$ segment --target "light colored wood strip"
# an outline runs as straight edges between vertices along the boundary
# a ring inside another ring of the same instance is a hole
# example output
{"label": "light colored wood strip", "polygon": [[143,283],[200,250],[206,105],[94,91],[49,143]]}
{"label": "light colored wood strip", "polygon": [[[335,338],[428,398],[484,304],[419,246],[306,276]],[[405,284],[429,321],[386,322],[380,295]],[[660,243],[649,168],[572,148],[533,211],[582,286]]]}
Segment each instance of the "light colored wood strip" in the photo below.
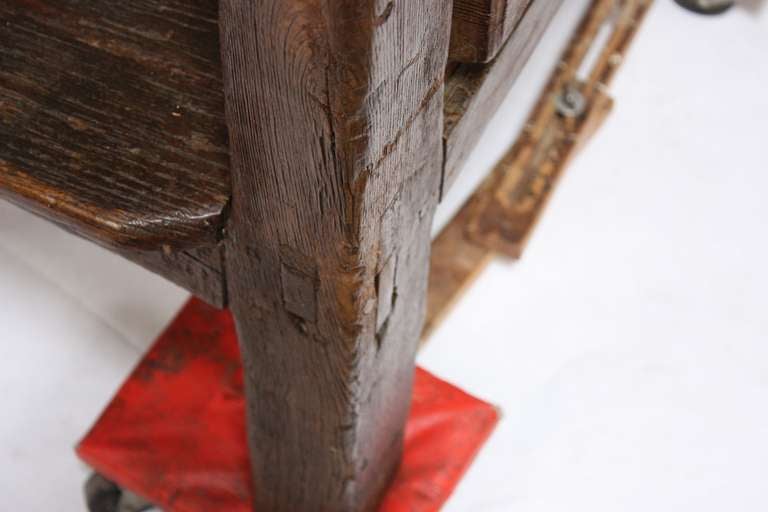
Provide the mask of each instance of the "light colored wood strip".
{"label": "light colored wood strip", "polygon": [[439,324],[447,315],[463,293],[474,281],[491,261],[493,254],[490,250],[474,243],[466,237],[465,230],[470,210],[466,205],[450,223],[446,226],[432,243],[432,247],[427,306],[427,315],[422,336],[422,344],[427,341]]}

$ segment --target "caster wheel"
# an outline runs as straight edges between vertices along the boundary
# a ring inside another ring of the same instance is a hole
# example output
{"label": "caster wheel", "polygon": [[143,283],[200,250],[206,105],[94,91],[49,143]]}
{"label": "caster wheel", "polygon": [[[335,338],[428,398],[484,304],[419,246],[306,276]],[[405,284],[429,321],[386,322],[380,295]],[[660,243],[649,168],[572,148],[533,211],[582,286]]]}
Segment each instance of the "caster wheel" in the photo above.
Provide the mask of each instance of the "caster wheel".
{"label": "caster wheel", "polygon": [[108,480],[98,473],[93,473],[87,481],[85,485],[85,491],[86,501],[89,512],[112,512],[116,511],[122,493],[119,487],[114,483]]}
{"label": "caster wheel", "polygon": [[735,2],[731,0],[675,0],[676,3],[684,8],[699,14],[710,15],[720,14],[733,7]]}
{"label": "caster wheel", "polygon": [[117,484],[97,473],[93,473],[85,485],[85,491],[86,501],[89,512],[143,512],[153,508],[153,505],[142,498],[129,491],[121,489]]}

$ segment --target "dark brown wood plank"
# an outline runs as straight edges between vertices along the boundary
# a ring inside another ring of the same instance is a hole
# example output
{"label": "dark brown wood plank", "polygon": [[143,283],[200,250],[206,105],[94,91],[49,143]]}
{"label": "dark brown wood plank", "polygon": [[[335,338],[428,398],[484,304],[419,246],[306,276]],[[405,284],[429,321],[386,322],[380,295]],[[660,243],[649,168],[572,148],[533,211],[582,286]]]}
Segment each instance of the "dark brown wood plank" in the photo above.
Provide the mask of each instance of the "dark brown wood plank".
{"label": "dark brown wood plank", "polygon": [[180,248],[217,244],[230,189],[223,95],[220,73],[216,0],[134,0],[123,2],[104,0],[4,0],[0,6],[0,195],[108,248],[158,250],[164,245]]}
{"label": "dark brown wood plank", "polygon": [[399,463],[411,393],[415,354],[425,315],[432,217],[438,201],[442,169],[443,82],[449,41],[451,1],[439,0],[263,0],[257,3],[223,0],[221,19],[228,121],[230,129],[234,191],[226,259],[230,301],[237,323],[245,369],[256,510],[275,512],[372,512]]}
{"label": "dark brown wood plank", "polygon": [[531,2],[543,0],[454,0],[454,4],[450,51],[450,59],[461,62],[487,62],[494,58],[515,28]]}
{"label": "dark brown wood plank", "polygon": [[488,121],[504,99],[536,46],[552,18],[561,4],[563,0],[535,0],[527,10],[516,28],[495,59],[490,64],[460,64],[449,67],[447,74],[445,92],[445,116],[444,139],[446,153],[443,190],[444,195],[455,180],[464,163],[481,136]]}

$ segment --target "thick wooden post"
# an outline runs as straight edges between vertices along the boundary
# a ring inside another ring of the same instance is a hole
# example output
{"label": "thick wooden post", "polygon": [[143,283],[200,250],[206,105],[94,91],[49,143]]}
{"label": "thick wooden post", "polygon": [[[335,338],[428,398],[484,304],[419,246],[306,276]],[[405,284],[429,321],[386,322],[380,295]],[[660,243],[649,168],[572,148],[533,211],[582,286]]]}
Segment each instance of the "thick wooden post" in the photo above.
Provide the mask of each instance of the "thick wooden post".
{"label": "thick wooden post", "polygon": [[222,45],[234,191],[226,259],[231,308],[237,319],[245,367],[256,510],[266,512],[341,512],[374,510],[398,464],[411,391],[415,352],[424,317],[432,216],[438,200],[442,168],[443,83],[450,27],[450,0],[221,0]]}

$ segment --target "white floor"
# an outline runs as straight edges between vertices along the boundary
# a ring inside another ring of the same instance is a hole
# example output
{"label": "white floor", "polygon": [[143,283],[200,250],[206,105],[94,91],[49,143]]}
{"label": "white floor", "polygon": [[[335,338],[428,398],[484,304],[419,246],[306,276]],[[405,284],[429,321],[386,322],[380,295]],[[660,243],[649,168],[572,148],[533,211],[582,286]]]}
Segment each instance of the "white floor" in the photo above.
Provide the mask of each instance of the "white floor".
{"label": "white floor", "polygon": [[[503,407],[505,418],[445,510],[449,512],[613,511],[766,511],[768,507],[768,187],[768,14],[765,9],[740,10],[712,19],[687,14],[668,0],[658,0],[612,91],[618,105],[607,123],[567,173],[520,264],[494,263],[429,343],[419,360],[426,368]],[[81,512],[81,484],[87,473],[71,451],[138,357],[187,297],[179,288],[4,203],[0,203],[0,456],[0,510]],[[500,153],[523,117],[536,76],[524,76],[471,161],[462,188],[477,178]],[[577,9],[577,0],[567,0],[565,9]]]}

